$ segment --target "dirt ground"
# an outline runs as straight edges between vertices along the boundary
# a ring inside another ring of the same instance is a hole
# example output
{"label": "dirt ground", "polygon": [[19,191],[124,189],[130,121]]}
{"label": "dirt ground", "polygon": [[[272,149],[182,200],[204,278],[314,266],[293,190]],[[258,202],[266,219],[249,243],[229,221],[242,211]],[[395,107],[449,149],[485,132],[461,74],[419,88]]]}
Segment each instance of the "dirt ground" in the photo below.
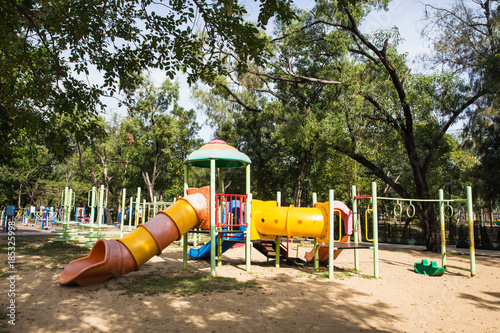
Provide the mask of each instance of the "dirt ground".
{"label": "dirt ground", "polygon": [[[310,267],[295,267],[284,264],[278,269],[261,254],[253,249],[251,273],[245,271],[244,248],[231,249],[224,254],[222,266],[217,268],[217,276],[231,277],[240,281],[255,280],[259,288],[183,296],[167,293],[150,296],[139,294],[131,296],[116,288],[117,284],[148,274],[191,274],[195,272],[210,273],[210,263],[203,261],[190,261],[188,272],[182,272],[182,253],[178,246],[171,246],[160,256],[154,258],[138,271],[96,286],[80,287],[62,287],[57,282],[62,269],[35,268],[21,270],[16,277],[16,326],[7,325],[7,329],[13,332],[255,332],[500,332],[500,258],[480,255],[476,257],[477,277],[471,278],[469,272],[451,269],[439,278],[414,273],[413,264],[423,259],[434,260],[441,264],[440,255],[416,250],[380,250],[380,279],[373,279],[373,250],[360,250],[360,275],[346,270],[354,268],[353,252],[344,251],[335,262],[335,280],[324,279],[327,268],[323,266],[318,274]],[[0,282],[0,300],[4,310],[9,301],[7,293],[9,285],[5,277]],[[447,259],[450,265],[468,267],[467,258],[454,256]],[[28,258],[19,255],[16,259],[20,264]],[[300,257],[311,248],[300,248]],[[6,253],[1,253],[0,258],[6,264]]]}

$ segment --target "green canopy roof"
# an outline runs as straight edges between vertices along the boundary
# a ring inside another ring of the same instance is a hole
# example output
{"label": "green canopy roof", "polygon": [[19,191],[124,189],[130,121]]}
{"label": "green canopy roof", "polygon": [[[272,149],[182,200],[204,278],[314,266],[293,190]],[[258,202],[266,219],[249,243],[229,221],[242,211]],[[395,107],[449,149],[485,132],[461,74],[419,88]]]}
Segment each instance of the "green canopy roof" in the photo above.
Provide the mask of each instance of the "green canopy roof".
{"label": "green canopy roof", "polygon": [[246,154],[242,153],[235,148],[220,140],[214,140],[203,146],[189,155],[184,162],[184,164],[189,164],[193,166],[204,168],[210,168],[210,160],[215,159],[216,168],[228,168],[241,167],[252,163]]}

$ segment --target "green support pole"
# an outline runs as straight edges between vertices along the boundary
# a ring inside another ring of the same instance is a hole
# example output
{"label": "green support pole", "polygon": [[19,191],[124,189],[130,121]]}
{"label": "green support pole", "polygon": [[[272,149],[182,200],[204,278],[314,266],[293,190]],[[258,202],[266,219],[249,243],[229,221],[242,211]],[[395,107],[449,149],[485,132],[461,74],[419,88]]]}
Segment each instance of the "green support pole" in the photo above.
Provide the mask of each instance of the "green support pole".
{"label": "green support pole", "polygon": [[155,195],[154,197],[153,204],[154,205],[153,212],[153,217],[157,215],[158,211],[157,199]]}
{"label": "green support pole", "polygon": [[128,229],[129,233],[132,229],[132,225],[133,207],[133,198],[131,195],[130,199],[129,210]]}
{"label": "green support pole", "polygon": [[[186,232],[182,237],[183,237],[183,244],[182,242],[183,248],[183,270],[187,270],[188,264],[187,265],[188,259],[188,237]],[[184,163],[184,179],[183,192],[183,196],[187,195],[188,184],[189,172],[188,165]]]}
{"label": "green support pole", "polygon": [[356,248],[354,249],[354,253],[355,271],[359,272],[359,255],[358,250],[357,248],[359,239],[358,228],[358,222],[357,199],[354,198],[357,194],[357,190],[355,185],[353,185],[352,188],[353,213],[354,239],[354,244]]}
{"label": "green support pole", "polygon": [[216,160],[211,158],[210,163],[210,234],[211,246],[210,250],[211,264],[211,275],[216,277],[216,241],[215,218],[215,199],[216,177]]}
{"label": "green support pole", "polygon": [[123,238],[123,233],[125,217],[125,213],[126,195],[126,190],[124,187],[122,190],[122,204],[121,213],[120,232],[120,238]]}
{"label": "green support pole", "polygon": [[373,248],[374,272],[374,276],[375,278],[379,278],[379,265],[378,260],[379,262],[378,243],[378,224],[377,193],[377,189],[376,182],[372,182],[372,192],[373,214]]}
{"label": "green support pole", "polygon": [[[222,266],[222,248],[223,234],[220,233],[217,235],[218,239],[218,251],[217,266]],[[219,188],[219,194],[223,194],[224,190],[223,173],[223,168],[217,168],[218,172],[219,178],[218,176]],[[221,199],[220,206],[220,214],[218,217],[220,222],[222,222],[222,211],[226,208],[222,206],[223,204],[222,200]]]}
{"label": "green support pole", "polygon": [[[246,267],[246,271],[249,272],[251,271],[251,248],[252,244],[251,241],[251,223],[252,223],[250,214],[245,214],[245,216],[247,223],[247,229],[245,241],[245,249]],[[247,199],[247,203],[246,208],[247,208],[249,212],[251,212],[252,198],[252,194],[248,193]]]}
{"label": "green support pole", "polygon": [[146,218],[146,201],[147,200],[143,199],[143,204],[142,215],[141,224],[143,224],[147,221],[145,220]]}
{"label": "green support pole", "polygon": [[330,189],[329,194],[329,279],[333,279],[334,267],[334,206],[334,191]]}
{"label": "green support pole", "polygon": [[442,267],[446,269],[446,239],[445,232],[446,234],[445,227],[444,206],[444,193],[442,189],[439,189],[439,205],[440,227],[441,249]]}
{"label": "green support pole", "polygon": [[[276,268],[280,268],[280,236],[276,236],[275,241],[275,266]],[[277,193],[277,206],[280,207],[281,205],[281,193],[279,190]]]}
{"label": "green support pole", "polygon": [[69,202],[68,198],[69,192],[69,188],[67,187],[65,187],[64,196],[64,211],[63,222],[68,222],[69,220],[68,216],[69,214],[68,210]]}
{"label": "green support pole", "polygon": [[470,265],[471,275],[472,277],[476,275],[475,260],[475,248],[474,231],[473,208],[472,193],[471,186],[467,186],[467,201],[468,211],[469,233],[469,239],[470,261]]}
{"label": "green support pole", "polygon": [[139,186],[137,189],[136,206],[136,211],[135,216],[134,227],[137,228],[139,221],[140,203],[141,193],[141,189]]}
{"label": "green support pole", "polygon": [[[314,243],[313,247],[314,251],[314,269],[315,271],[319,271],[319,245],[317,242],[316,236],[314,239]],[[314,192],[312,195],[312,200],[313,208],[317,202],[317,193]]]}
{"label": "green support pole", "polygon": [[89,198],[90,200],[90,204],[91,208],[90,217],[89,223],[92,224],[94,223],[95,215],[96,197],[96,187],[94,186],[93,185],[92,189],[89,194],[90,194],[91,197]]}
{"label": "green support pole", "polygon": [[245,215],[247,227],[245,239],[245,249],[246,267],[246,271],[250,273],[251,267],[251,215],[250,217],[252,196],[250,186],[250,164],[246,164],[246,183],[247,205]]}
{"label": "green support pole", "polygon": [[98,206],[99,204],[97,223],[95,224],[102,225],[103,212],[104,196],[104,185],[101,185],[99,191],[98,190],[99,201]]}

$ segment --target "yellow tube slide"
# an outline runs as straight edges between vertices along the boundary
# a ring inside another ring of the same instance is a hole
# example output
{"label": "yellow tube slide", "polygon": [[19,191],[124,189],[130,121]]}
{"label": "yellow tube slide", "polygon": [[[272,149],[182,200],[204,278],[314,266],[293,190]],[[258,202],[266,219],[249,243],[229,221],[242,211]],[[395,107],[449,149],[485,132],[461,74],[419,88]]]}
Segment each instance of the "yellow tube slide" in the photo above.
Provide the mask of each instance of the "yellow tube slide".
{"label": "yellow tube slide", "polygon": [[[251,239],[255,240],[263,238],[273,238],[277,236],[298,237],[313,237],[320,242],[328,243],[328,235],[329,225],[328,221],[329,203],[317,203],[314,208],[303,208],[291,206],[287,207],[277,207],[276,201],[266,201],[252,200],[252,220]],[[348,214],[343,212],[342,218],[347,218]],[[346,233],[351,235],[351,231],[346,228]],[[343,203],[335,202],[344,205]]]}

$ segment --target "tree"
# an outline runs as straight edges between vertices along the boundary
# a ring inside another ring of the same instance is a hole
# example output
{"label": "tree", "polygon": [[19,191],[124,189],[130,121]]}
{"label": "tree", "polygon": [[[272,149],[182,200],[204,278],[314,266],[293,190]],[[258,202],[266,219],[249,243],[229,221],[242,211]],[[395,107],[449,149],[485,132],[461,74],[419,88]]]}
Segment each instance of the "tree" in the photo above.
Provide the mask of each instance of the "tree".
{"label": "tree", "polygon": [[45,147],[41,146],[32,147],[20,145],[16,147],[15,154],[12,158],[9,165],[0,166],[2,189],[11,189],[11,193],[5,196],[2,201],[7,202],[17,202],[17,206],[20,207],[27,205],[48,204],[39,198],[44,196],[45,190],[43,185],[51,178],[51,173],[55,165],[53,155],[49,153]]}
{"label": "tree", "polygon": [[500,5],[498,1],[478,0],[467,2],[461,0],[456,2],[451,8],[443,8],[427,4],[426,8],[430,27],[425,31],[434,41],[435,54],[428,60],[457,72],[465,74],[476,91],[483,90],[487,92],[477,103],[477,107],[470,112],[464,131],[465,143],[466,147],[473,150],[482,162],[475,166],[474,174],[475,178],[475,192],[482,197],[491,210],[500,200],[499,194],[500,186],[495,175],[500,171],[499,166],[500,144],[498,132],[500,113],[500,101],[498,92],[500,87],[500,80],[498,74],[500,70]]}
{"label": "tree", "polygon": [[[437,153],[441,151],[445,135],[450,126],[473,109],[474,104],[489,92],[484,89],[475,89],[463,82],[458,75],[443,71],[431,75],[411,74],[404,56],[397,53],[396,47],[399,40],[397,29],[378,31],[368,35],[361,32],[358,27],[366,13],[375,6],[383,6],[387,2],[358,1],[355,5],[350,2],[318,1],[316,7],[309,13],[300,14],[298,21],[281,26],[277,37],[270,41],[278,51],[268,61],[266,67],[250,67],[249,72],[254,75],[275,99],[286,105],[281,97],[294,86],[300,87],[292,96],[298,96],[305,87],[316,87],[322,99],[319,103],[327,111],[308,105],[320,121],[316,121],[318,137],[323,146],[338,152],[354,160],[390,187],[401,197],[427,199],[436,197],[429,178],[435,165]],[[439,250],[439,228],[434,204],[423,202],[416,206],[416,214],[425,231],[427,249],[434,251]],[[403,172],[408,175],[403,185],[400,177]],[[380,155],[393,157],[382,160]]]}
{"label": "tree", "polygon": [[[114,96],[117,92],[132,89],[137,85],[137,74],[148,68],[159,68],[172,78],[176,72],[182,70],[188,73],[188,81],[193,82],[199,77],[211,76],[223,68],[224,59],[210,56],[215,46],[223,44],[230,47],[244,59],[256,59],[265,41],[259,36],[256,25],[245,22],[246,9],[235,0],[212,1],[208,0],[192,0],[188,1],[116,0],[7,0],[0,3],[0,130],[0,156],[8,161],[10,152],[8,148],[12,142],[25,138],[44,144],[57,153],[63,153],[69,139],[50,124],[61,114],[67,115],[66,127],[80,141],[85,138],[90,139],[104,134],[99,126],[93,122],[98,111],[105,107],[99,98],[103,96]],[[259,0],[260,10],[257,25],[263,28],[273,16],[286,21],[291,15],[290,0]],[[103,82],[91,82],[95,72],[102,74]]]}
{"label": "tree", "polygon": [[179,93],[179,84],[166,80],[157,88],[149,78],[145,77],[140,87],[134,95],[129,97],[128,117],[123,120],[121,131],[125,133],[125,139],[130,150],[134,152],[133,163],[138,170],[136,170],[143,179],[151,202],[154,200],[155,188],[158,185],[171,196],[182,194],[182,180],[183,170],[182,163],[187,156],[200,142],[196,137],[199,127],[196,121],[195,112],[191,110],[187,111],[178,105]]}
{"label": "tree", "polygon": [[458,0],[450,9],[427,4],[425,5],[426,13],[429,24],[423,33],[434,41],[434,52],[429,60],[437,64],[443,65],[457,72],[468,75],[470,82],[477,91],[486,89],[495,96],[500,84],[500,80],[497,74],[500,70],[500,4],[494,0],[478,0],[470,1]]}

